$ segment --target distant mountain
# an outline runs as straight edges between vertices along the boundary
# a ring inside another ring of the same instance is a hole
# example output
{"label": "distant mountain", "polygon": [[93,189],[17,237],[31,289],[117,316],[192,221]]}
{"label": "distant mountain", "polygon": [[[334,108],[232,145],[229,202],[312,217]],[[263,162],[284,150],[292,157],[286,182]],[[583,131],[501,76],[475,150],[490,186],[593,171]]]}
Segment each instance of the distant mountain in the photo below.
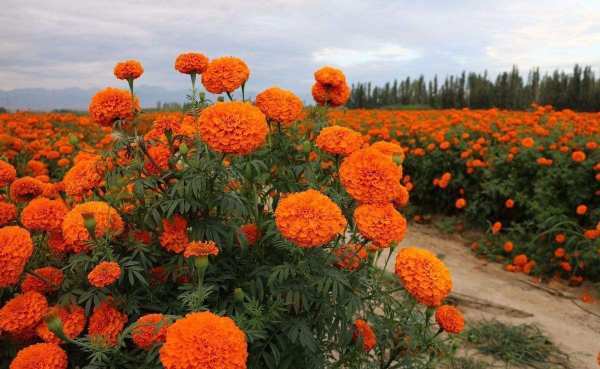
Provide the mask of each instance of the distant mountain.
{"label": "distant mountain", "polygon": [[[79,88],[51,89],[37,88],[22,88],[24,89],[0,90],[0,106],[8,109],[12,111],[17,110],[26,110],[47,111],[56,109],[87,110],[91,98],[100,88],[83,89]],[[184,89],[178,90],[172,90],[156,86],[141,85],[136,87],[136,93],[140,99],[143,108],[156,107],[157,102],[168,103],[175,102],[184,103],[189,90]]]}

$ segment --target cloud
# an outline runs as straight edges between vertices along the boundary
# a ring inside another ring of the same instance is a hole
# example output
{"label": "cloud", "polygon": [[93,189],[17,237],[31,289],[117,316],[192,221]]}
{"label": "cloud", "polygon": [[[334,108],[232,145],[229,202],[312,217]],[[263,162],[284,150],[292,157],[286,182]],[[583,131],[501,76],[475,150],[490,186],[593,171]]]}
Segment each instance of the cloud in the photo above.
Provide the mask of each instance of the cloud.
{"label": "cloud", "polygon": [[312,57],[313,61],[317,63],[333,64],[344,67],[359,65],[369,63],[390,63],[411,61],[420,57],[421,55],[419,51],[392,44],[386,44],[375,47],[360,49],[345,48],[329,47],[320,49],[313,52]]}

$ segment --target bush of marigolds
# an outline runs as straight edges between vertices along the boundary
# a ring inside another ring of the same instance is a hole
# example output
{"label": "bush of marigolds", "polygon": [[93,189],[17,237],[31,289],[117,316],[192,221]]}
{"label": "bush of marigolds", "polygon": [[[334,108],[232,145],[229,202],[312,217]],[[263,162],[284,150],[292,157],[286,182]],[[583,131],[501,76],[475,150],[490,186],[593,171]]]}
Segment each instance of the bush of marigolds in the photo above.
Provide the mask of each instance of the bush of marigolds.
{"label": "bush of marigolds", "polygon": [[[387,142],[369,143],[360,133],[340,126],[327,126],[327,111],[345,103],[350,91],[342,71],[328,67],[317,70],[312,93],[320,107],[307,112],[298,96],[276,86],[259,93],[254,102],[244,100],[244,86],[250,75],[249,67],[239,58],[227,57],[210,60],[198,52],[178,55],[174,68],[191,79],[190,112],[165,114],[141,114],[133,83],[143,72],[142,64],[133,60],[116,64],[115,77],[127,82],[128,89],[106,88],[91,99],[88,116],[17,113],[0,115],[3,159],[0,163],[0,343],[0,367],[13,369],[118,368],[215,369],[275,368],[436,368],[453,353],[457,346],[452,335],[461,331],[465,322],[459,310],[443,303],[453,287],[449,271],[434,254],[415,247],[403,248],[393,260],[391,251],[404,236],[408,224],[399,210],[408,203],[408,190],[401,184],[403,153],[400,146]],[[208,92],[227,97],[228,101],[208,102],[200,85]],[[395,275],[383,272],[388,263],[395,263]]]}

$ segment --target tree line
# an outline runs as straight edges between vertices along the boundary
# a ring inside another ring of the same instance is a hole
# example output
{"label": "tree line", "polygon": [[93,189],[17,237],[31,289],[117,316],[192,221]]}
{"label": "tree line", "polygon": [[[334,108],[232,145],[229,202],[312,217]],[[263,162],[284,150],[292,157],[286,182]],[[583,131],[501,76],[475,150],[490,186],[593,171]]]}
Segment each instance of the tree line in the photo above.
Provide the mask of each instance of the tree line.
{"label": "tree line", "polygon": [[347,105],[352,108],[374,108],[406,106],[424,106],[432,108],[463,108],[482,109],[495,107],[504,109],[521,110],[527,109],[534,103],[553,106],[557,109],[570,109],[578,111],[600,111],[600,78],[596,78],[591,66],[582,67],[576,64],[571,73],[558,70],[542,75],[538,67],[529,71],[526,76],[522,75],[517,67],[513,66],[512,70],[500,73],[494,80],[486,73],[463,72],[459,75],[449,75],[441,82],[437,76],[427,81],[423,75],[416,79],[407,78],[386,83],[382,86],[375,86],[370,82],[353,84],[350,99]]}

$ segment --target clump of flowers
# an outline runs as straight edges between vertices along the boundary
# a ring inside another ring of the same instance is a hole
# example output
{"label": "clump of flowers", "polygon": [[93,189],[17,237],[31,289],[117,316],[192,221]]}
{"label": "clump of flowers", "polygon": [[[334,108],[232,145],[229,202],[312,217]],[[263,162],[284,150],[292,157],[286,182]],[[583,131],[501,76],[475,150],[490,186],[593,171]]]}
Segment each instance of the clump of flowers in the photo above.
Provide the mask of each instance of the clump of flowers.
{"label": "clump of flowers", "polygon": [[331,241],[337,235],[341,234],[344,230],[347,223],[338,206],[330,198],[315,190],[308,190],[306,191],[292,194],[281,200],[275,212],[275,219],[277,227],[284,237],[296,245],[303,248],[311,248],[321,246]]}

